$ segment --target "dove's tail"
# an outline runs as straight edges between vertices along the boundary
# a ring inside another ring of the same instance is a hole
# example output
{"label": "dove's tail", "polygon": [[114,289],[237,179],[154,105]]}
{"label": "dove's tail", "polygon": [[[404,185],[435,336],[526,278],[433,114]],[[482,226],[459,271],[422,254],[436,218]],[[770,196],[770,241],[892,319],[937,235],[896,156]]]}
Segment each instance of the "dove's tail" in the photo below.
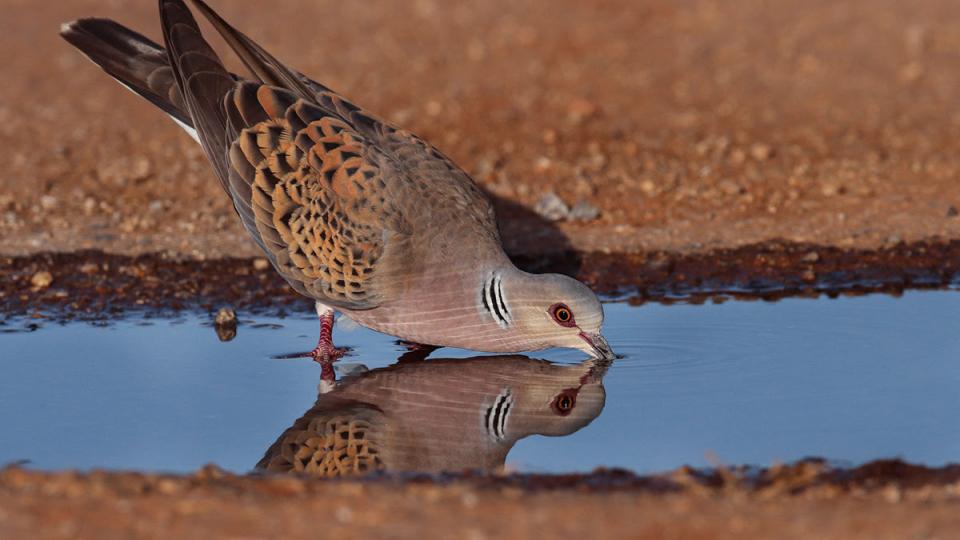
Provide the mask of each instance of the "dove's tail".
{"label": "dove's tail", "polygon": [[[228,141],[232,141],[241,122],[233,122],[228,118],[224,101],[237,87],[239,77],[228,72],[215,52],[203,37],[198,24],[183,0],[158,0],[164,45],[155,43],[144,36],[108,19],[82,19],[63,25],[61,35],[117,81],[167,113],[202,145],[222,184],[229,193]],[[243,34],[232,27],[201,0],[189,1],[211,24],[254,75],[256,81],[288,90],[298,97],[312,99],[320,92],[330,90],[288,68]],[[333,105],[339,108],[349,105],[341,100]]]}
{"label": "dove's tail", "polygon": [[212,164],[224,188],[229,192],[229,167],[227,161],[228,140],[237,133],[227,133],[236,130],[229,125],[224,101],[237,85],[237,79],[229,73],[214,50],[203,37],[198,24],[183,0],[159,0],[159,7],[162,31],[169,64],[199,140]]}
{"label": "dove's tail", "polygon": [[168,114],[196,139],[196,132],[179,90],[165,49],[144,36],[110,19],[86,18],[64,24],[61,28],[61,36],[112,77],[127,88],[144,98]]}
{"label": "dove's tail", "polygon": [[[86,18],[64,24],[61,28],[61,35],[118,82],[163,110],[207,149],[215,149],[219,155],[226,122],[222,100],[240,78],[226,70],[213,50],[203,38],[195,20],[182,0],[159,0],[164,46],[159,45],[146,37],[110,19]],[[189,0],[210,23],[260,82],[289,90],[300,97],[313,98],[317,92],[330,91],[321,84],[305,79],[301,74],[286,67],[261,47],[226,22],[202,0]]]}
{"label": "dove's tail", "polygon": [[198,25],[182,0],[159,0],[159,5],[164,41],[162,46],[112,20],[91,18],[77,20],[62,26],[61,35],[117,81],[167,113],[195,139],[200,142],[225,186],[225,157],[227,121],[222,100],[235,86],[237,78],[228,72],[209,44],[203,39]]}

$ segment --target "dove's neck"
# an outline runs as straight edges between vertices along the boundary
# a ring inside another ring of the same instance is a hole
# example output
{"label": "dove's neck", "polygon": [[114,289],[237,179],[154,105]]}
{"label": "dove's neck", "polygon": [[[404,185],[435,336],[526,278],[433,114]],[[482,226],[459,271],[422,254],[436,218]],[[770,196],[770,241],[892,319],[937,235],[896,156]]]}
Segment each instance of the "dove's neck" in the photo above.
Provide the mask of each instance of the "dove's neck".
{"label": "dove's neck", "polygon": [[511,303],[511,297],[521,293],[523,284],[530,276],[505,260],[496,265],[448,268],[442,273],[433,273],[430,280],[418,280],[412,283],[397,300],[373,310],[348,313],[357,323],[410,341],[432,345],[456,347],[488,352],[517,352],[542,348],[523,334],[518,311]]}

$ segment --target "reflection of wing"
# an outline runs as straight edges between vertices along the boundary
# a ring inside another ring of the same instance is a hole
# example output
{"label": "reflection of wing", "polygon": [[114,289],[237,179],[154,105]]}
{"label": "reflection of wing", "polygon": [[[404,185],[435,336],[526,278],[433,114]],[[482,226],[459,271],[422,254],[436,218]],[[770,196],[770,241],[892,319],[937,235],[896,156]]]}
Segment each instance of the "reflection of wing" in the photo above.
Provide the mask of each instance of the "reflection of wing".
{"label": "reflection of wing", "polygon": [[304,472],[315,476],[330,477],[349,476],[384,469],[378,442],[383,414],[376,406],[354,401],[325,399],[322,403],[309,410],[279,437],[256,466],[257,469],[279,472]]}

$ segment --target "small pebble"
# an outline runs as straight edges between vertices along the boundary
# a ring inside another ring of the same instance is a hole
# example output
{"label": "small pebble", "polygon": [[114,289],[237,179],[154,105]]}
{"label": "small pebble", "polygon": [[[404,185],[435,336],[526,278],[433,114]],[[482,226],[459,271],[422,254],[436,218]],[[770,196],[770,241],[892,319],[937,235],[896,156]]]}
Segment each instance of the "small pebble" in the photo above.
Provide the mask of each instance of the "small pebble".
{"label": "small pebble", "polygon": [[270,265],[266,259],[262,258],[257,258],[253,260],[253,266],[255,270],[262,271],[268,269]]}
{"label": "small pebble", "polygon": [[739,149],[735,149],[731,152],[729,160],[732,165],[739,165],[743,164],[746,160],[746,154],[743,150]]}
{"label": "small pebble", "polygon": [[750,149],[750,153],[753,158],[758,161],[765,161],[771,157],[773,152],[771,147],[769,145],[761,143],[757,143],[752,145]]}
{"label": "small pebble", "polygon": [[600,210],[585,200],[581,200],[573,206],[568,215],[569,219],[583,221],[591,221],[597,219],[600,215]]}
{"label": "small pebble", "polygon": [[568,218],[570,214],[570,210],[566,203],[554,192],[548,192],[536,203],[534,211],[548,221],[560,221]]}
{"label": "small pebble", "polygon": [[829,197],[843,193],[844,189],[843,187],[832,183],[824,183],[821,187],[821,193],[825,196]]}
{"label": "small pebble", "polygon": [[228,474],[227,472],[216,465],[212,463],[211,463],[205,465],[193,474],[193,477],[200,480],[215,480],[225,478]]}
{"label": "small pebble", "polygon": [[495,160],[489,157],[483,157],[477,160],[475,167],[475,172],[476,176],[483,177],[491,173],[495,170],[496,163]]}
{"label": "small pebble", "polygon": [[131,165],[131,174],[134,179],[142,179],[148,177],[151,172],[151,163],[146,157],[140,157],[135,159]]}
{"label": "small pebble", "polygon": [[745,191],[741,186],[734,181],[729,179],[724,179],[717,185],[725,194],[730,195],[734,195],[739,194]]}
{"label": "small pebble", "polygon": [[353,513],[351,509],[344,505],[340,505],[342,506],[338,506],[334,513],[334,516],[338,522],[343,523],[350,523],[353,518]]}
{"label": "small pebble", "polygon": [[227,342],[231,341],[236,337],[237,333],[237,326],[215,326],[215,331],[220,342]]}
{"label": "small pebble", "polygon": [[954,206],[952,205],[947,208],[946,215],[949,218],[955,217],[959,214],[958,209]]}
{"label": "small pebble", "polygon": [[218,312],[215,318],[214,323],[219,326],[232,325],[237,325],[237,316],[235,311],[231,308],[227,307],[223,307]]}
{"label": "small pebble", "polygon": [[55,196],[49,195],[45,195],[40,198],[40,204],[43,209],[48,210],[52,210],[58,206],[58,200]]}
{"label": "small pebble", "polygon": [[542,173],[548,171],[552,166],[552,162],[548,157],[542,156],[535,160],[534,165],[534,169],[538,172]]}
{"label": "small pebble", "polygon": [[652,181],[647,179],[640,182],[640,189],[647,195],[651,195],[655,194],[656,190],[656,184]]}
{"label": "small pebble", "polygon": [[568,105],[567,111],[568,113],[568,120],[572,123],[577,124],[595,114],[597,110],[597,106],[590,101],[582,98],[578,98],[571,101]]}
{"label": "small pebble", "polygon": [[820,259],[818,252],[815,251],[811,251],[802,258],[802,262],[812,263],[817,263]]}
{"label": "small pebble", "polygon": [[237,317],[235,311],[231,308],[225,307],[220,309],[215,318],[214,323],[215,332],[221,342],[228,342],[235,338],[237,334]]}
{"label": "small pebble", "polygon": [[44,289],[48,287],[52,284],[53,280],[52,274],[47,271],[39,271],[32,276],[30,281],[31,285],[34,290],[39,290]]}

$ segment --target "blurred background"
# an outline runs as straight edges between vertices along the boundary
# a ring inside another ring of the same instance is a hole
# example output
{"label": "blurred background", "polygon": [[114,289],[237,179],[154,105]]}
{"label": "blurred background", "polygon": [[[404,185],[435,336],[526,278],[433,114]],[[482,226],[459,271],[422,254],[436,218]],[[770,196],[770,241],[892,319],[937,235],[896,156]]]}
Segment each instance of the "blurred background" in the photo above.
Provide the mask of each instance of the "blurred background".
{"label": "blurred background", "polygon": [[[281,59],[366,108],[425,137],[460,164],[494,195],[523,206],[500,208],[512,252],[545,248],[515,218],[520,209],[538,210],[565,232],[576,249],[626,251],[642,249],[695,250],[756,242],[774,238],[864,248],[935,236],[960,239],[957,139],[960,132],[960,3],[949,0],[755,1],[593,0],[446,2],[436,0],[344,2],[212,0],[222,15]],[[7,165],[0,179],[0,234],[5,254],[83,247],[126,253],[163,250],[196,256],[255,255],[198,146],[149,104],[125,91],[58,37],[59,24],[83,16],[110,17],[159,40],[155,1],[75,0],[68,2],[1,1],[0,29],[6,75],[0,85],[0,137]],[[235,57],[223,54],[229,65],[242,70]]]}

